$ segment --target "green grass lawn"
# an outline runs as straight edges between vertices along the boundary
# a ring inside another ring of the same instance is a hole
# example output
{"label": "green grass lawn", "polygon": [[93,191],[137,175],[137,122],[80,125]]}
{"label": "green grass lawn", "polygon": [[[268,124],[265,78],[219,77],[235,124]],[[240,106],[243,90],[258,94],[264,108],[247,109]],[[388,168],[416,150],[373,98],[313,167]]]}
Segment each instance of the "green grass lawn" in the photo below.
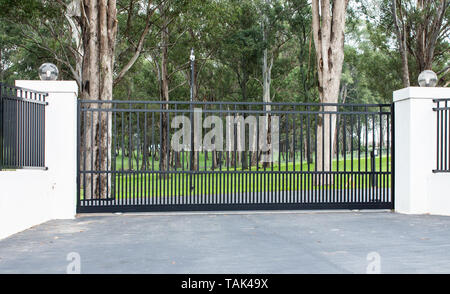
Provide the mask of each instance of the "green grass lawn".
{"label": "green grass lawn", "polygon": [[[334,171],[338,169],[337,163],[339,162],[339,171],[348,170],[349,172],[353,161],[353,170],[358,170],[359,167],[361,171],[371,170],[369,155],[366,162],[365,153],[361,152],[358,158],[358,152],[353,152],[353,156],[349,153],[346,154],[346,158],[345,162],[341,153],[338,161],[335,157],[332,162]],[[274,156],[274,162],[273,166],[274,170],[286,170],[286,166],[290,171],[294,166],[293,161],[295,161],[295,169],[299,171],[302,167],[304,171],[309,169],[304,154],[301,158],[299,152],[296,152],[295,159],[289,157],[286,164],[286,158],[282,156],[284,155],[278,156],[278,154]],[[115,157],[115,170],[120,171],[125,170],[137,170],[144,169],[143,166],[142,154],[133,153],[133,159],[131,165],[129,156],[122,156],[121,152]],[[199,152],[198,165],[200,171],[205,170],[212,170],[212,153]],[[189,163],[190,161],[189,152],[186,152],[180,155],[180,161],[181,167],[176,170],[182,170],[184,165],[184,170],[189,170]],[[159,160],[157,155],[153,159],[150,155],[149,158],[146,169],[157,171],[159,170]],[[386,166],[387,155],[384,153],[382,157],[376,157],[375,166],[376,170],[380,170],[380,158],[381,160],[381,170],[385,170]],[[315,170],[314,155],[312,153],[312,162],[309,166],[310,170]],[[257,166],[252,166],[250,170],[261,170],[262,168],[261,163]],[[221,166],[222,170],[227,169],[226,162],[224,159]],[[229,169],[235,169],[234,165],[230,164]],[[241,170],[240,165],[236,165],[236,169]],[[217,166],[216,170],[220,168]]]}
{"label": "green grass lawn", "polygon": [[293,163],[275,163],[265,170],[260,166],[244,170],[240,167],[231,167],[227,170],[226,166],[222,166],[222,174],[211,170],[211,165],[207,163],[204,169],[204,154],[200,154],[200,170],[191,173],[186,166],[184,172],[181,168],[162,173],[158,171],[159,161],[154,161],[154,170],[130,170],[127,158],[123,158],[119,155],[116,159],[116,173],[112,173],[112,191],[117,199],[163,197],[199,195],[221,195],[233,193],[243,193],[281,191],[286,191],[364,189],[387,189],[391,186],[390,165],[390,158],[385,155],[376,158],[374,170],[383,172],[376,177],[376,188],[372,187],[370,171],[372,171],[369,159],[359,158],[355,154],[353,160],[348,155],[346,162],[341,158],[332,162],[332,170],[346,173],[325,173],[321,175],[316,175],[312,173],[315,169],[315,163],[310,163],[308,171],[308,162],[296,160],[295,169]]}

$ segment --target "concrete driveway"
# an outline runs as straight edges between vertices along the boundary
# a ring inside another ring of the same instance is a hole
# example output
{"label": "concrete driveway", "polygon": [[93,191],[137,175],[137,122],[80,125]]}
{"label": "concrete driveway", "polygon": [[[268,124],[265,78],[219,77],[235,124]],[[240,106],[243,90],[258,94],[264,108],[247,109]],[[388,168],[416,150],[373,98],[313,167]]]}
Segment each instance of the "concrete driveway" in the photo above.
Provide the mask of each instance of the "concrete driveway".
{"label": "concrete driveway", "polygon": [[315,212],[289,212],[190,214],[163,214],[83,215],[74,220],[58,220],[45,223],[0,241],[0,273],[65,273],[70,262],[67,257],[80,256],[81,273],[239,273],[246,274],[269,273],[366,273],[367,268],[384,273],[450,273],[450,217],[422,215],[401,215],[386,211],[356,212],[343,211]]}

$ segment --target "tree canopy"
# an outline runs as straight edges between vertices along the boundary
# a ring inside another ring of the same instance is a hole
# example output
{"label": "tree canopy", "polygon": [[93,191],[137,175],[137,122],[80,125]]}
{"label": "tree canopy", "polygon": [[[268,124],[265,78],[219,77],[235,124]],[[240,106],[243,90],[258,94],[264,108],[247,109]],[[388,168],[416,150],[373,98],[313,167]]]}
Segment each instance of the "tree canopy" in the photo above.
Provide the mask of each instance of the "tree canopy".
{"label": "tree canopy", "polygon": [[[261,101],[265,90],[271,101],[319,102],[317,61],[313,35],[311,0],[117,0],[117,35],[114,42],[113,61],[113,99],[161,99],[161,61],[166,58],[168,94],[171,100],[189,100],[189,54],[193,47],[195,54],[195,99],[207,101]],[[439,74],[439,86],[447,86],[449,82],[449,16],[448,1],[440,0],[429,1],[395,0],[349,0],[345,28],[344,59],[339,94],[339,102],[390,102],[393,91],[403,86],[402,57],[395,24],[400,24],[400,32],[404,37],[410,85],[417,85],[417,75],[427,66]],[[18,79],[37,79],[37,67],[44,62],[54,62],[60,70],[60,79],[75,79],[82,88],[83,74],[83,26],[78,25],[84,12],[79,10],[81,0],[0,0],[0,81],[11,84]],[[420,39],[435,38],[432,57],[426,53],[431,43],[418,42]],[[167,33],[166,43],[161,36],[162,30]],[[270,68],[270,84],[265,83]],[[163,53],[163,47],[167,48],[167,57]],[[397,9],[394,14],[393,3]]]}

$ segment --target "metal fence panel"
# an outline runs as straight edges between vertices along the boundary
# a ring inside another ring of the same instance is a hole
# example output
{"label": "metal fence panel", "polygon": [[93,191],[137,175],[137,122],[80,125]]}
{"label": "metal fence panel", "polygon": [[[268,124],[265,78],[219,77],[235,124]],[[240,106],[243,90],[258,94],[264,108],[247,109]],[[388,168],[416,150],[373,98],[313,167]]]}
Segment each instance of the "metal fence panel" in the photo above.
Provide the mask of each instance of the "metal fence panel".
{"label": "metal fence panel", "polygon": [[432,109],[436,112],[437,119],[436,134],[437,138],[436,147],[436,168],[432,172],[450,172],[450,125],[449,127],[450,121],[450,98],[448,99],[435,99],[436,107]]}
{"label": "metal fence panel", "polygon": [[45,169],[45,107],[47,104],[45,98],[48,94],[18,87],[13,87],[0,84],[0,169],[13,169],[32,168]]}

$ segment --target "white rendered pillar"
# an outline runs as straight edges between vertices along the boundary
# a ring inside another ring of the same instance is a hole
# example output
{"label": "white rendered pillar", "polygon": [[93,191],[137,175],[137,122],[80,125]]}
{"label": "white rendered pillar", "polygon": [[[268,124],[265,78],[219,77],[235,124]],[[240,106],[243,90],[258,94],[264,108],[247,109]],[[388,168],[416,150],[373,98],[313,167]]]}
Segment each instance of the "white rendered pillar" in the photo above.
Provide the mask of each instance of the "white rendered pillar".
{"label": "white rendered pillar", "polygon": [[[442,207],[442,203],[435,203],[439,193],[450,198],[450,190],[444,190],[436,191],[436,180],[441,181],[442,175],[434,174],[432,170],[436,168],[436,124],[437,115],[433,109],[436,105],[432,99],[450,98],[450,89],[434,87],[409,87],[393,92],[395,119],[395,210],[400,213],[415,214],[429,213],[450,214],[450,199],[446,208]],[[450,189],[450,174],[447,173],[448,187]]]}
{"label": "white rendered pillar", "polygon": [[76,184],[77,170],[77,103],[78,87],[75,81],[41,81],[35,80],[31,81],[17,80],[16,86],[38,91],[45,92],[49,94],[46,100],[48,103],[45,110],[45,163],[48,168],[46,172],[48,176],[49,190],[49,196],[51,203],[50,219],[67,219],[74,218],[76,213],[76,200],[77,186]]}

